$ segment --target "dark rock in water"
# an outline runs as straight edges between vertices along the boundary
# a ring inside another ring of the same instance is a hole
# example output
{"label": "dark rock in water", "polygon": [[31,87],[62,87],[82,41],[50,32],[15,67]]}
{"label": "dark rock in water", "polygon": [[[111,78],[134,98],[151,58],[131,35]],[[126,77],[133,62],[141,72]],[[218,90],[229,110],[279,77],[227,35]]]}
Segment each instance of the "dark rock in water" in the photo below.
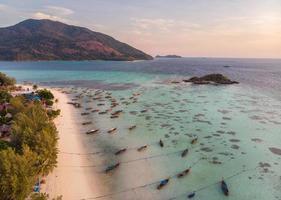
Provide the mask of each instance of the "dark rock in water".
{"label": "dark rock in water", "polygon": [[281,157],[281,149],[276,148],[272,147],[268,149],[273,153],[277,155],[280,155]]}
{"label": "dark rock in water", "polygon": [[195,84],[238,84],[238,82],[237,81],[233,81],[228,78],[225,76],[221,74],[211,74],[200,77],[193,77],[187,80],[182,80],[185,82],[191,82]]}

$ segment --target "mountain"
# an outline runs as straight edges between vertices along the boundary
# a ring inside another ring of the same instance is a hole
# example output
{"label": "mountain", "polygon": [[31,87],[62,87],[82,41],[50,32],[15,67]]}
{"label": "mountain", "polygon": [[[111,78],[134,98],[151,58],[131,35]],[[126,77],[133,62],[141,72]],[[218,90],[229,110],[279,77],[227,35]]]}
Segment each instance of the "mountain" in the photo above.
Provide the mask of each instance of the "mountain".
{"label": "mountain", "polygon": [[92,31],[86,28],[64,24],[60,22],[48,20],[42,20],[28,19],[10,27],[0,28],[0,60],[14,60],[19,61],[32,60],[36,61],[37,60],[121,60],[128,61],[137,60],[146,60],[153,59],[151,56],[139,50],[117,40],[107,35],[97,32]]}
{"label": "mountain", "polygon": [[163,56],[157,55],[156,58],[183,58],[181,56],[175,55],[167,55]]}

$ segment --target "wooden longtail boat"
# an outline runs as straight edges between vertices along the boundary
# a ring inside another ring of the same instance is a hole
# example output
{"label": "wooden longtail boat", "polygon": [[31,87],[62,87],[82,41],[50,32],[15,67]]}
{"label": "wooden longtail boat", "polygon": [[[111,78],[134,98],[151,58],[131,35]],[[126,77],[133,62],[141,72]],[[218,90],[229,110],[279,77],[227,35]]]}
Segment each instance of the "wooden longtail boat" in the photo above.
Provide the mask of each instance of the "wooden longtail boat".
{"label": "wooden longtail boat", "polygon": [[191,142],[191,144],[196,144],[198,140],[198,138],[194,138]]}
{"label": "wooden longtail boat", "polygon": [[162,140],[160,140],[159,143],[160,147],[164,147],[164,144]]}
{"label": "wooden longtail boat", "polygon": [[105,169],[105,173],[108,173],[116,169],[120,166],[120,163],[116,163],[116,164],[110,166]]}
{"label": "wooden longtail boat", "polygon": [[159,190],[161,189],[168,184],[169,180],[169,178],[165,179],[161,181],[160,182],[158,186],[157,187],[158,191]]}
{"label": "wooden longtail boat", "polygon": [[87,134],[94,134],[99,132],[99,129],[92,129],[94,130],[90,130],[85,133]]}
{"label": "wooden longtail boat", "polygon": [[184,157],[188,154],[189,150],[187,149],[186,149],[182,152],[181,157]]}
{"label": "wooden longtail boat", "polygon": [[115,151],[115,155],[119,155],[123,153],[128,149],[124,148],[120,150],[119,149],[116,153]]}
{"label": "wooden longtail boat", "polygon": [[176,176],[179,178],[181,178],[187,175],[187,173],[188,175],[191,170],[189,167],[188,169],[187,169],[183,171]]}
{"label": "wooden longtail boat", "polygon": [[190,199],[194,197],[196,193],[194,192],[193,192],[187,195],[189,196],[186,196]]}
{"label": "wooden longtail boat", "polygon": [[228,196],[229,194],[229,190],[227,185],[225,181],[223,179],[221,182],[221,189],[225,196]]}
{"label": "wooden longtail boat", "polygon": [[108,133],[112,133],[117,130],[117,128],[113,128],[107,131]]}
{"label": "wooden longtail boat", "polygon": [[136,150],[140,152],[141,151],[145,150],[147,147],[147,145],[145,145],[140,147]]}
{"label": "wooden longtail boat", "polygon": [[132,130],[136,128],[136,125],[132,125],[134,126],[129,127],[129,130]]}

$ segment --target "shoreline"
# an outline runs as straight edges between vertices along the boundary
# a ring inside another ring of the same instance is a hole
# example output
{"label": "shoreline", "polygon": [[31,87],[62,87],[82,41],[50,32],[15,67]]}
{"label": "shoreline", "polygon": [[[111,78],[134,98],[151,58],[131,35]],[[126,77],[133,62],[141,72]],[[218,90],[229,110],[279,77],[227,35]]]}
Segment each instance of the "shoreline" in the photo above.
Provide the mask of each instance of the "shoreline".
{"label": "shoreline", "polygon": [[53,106],[61,110],[61,114],[54,121],[57,128],[59,137],[58,146],[59,151],[58,158],[58,164],[54,171],[46,177],[46,184],[42,184],[42,192],[46,192],[52,198],[62,195],[63,199],[73,200],[82,199],[89,197],[99,196],[104,187],[99,184],[95,172],[90,169],[79,167],[91,162],[93,163],[92,159],[87,156],[79,156],[74,154],[86,154],[91,151],[88,138],[81,133],[78,123],[80,121],[76,112],[76,108],[66,102],[70,100],[67,95],[53,88],[48,88],[59,101]]}

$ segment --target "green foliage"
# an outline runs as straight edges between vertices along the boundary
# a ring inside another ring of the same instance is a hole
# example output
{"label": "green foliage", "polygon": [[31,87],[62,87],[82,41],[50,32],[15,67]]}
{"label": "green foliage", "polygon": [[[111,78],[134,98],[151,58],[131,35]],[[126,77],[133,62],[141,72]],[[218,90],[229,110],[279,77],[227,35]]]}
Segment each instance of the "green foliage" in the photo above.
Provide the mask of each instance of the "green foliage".
{"label": "green foliage", "polygon": [[[36,193],[32,195],[31,196],[31,200],[49,200],[49,195],[45,193]],[[62,200],[62,196],[58,196],[60,197],[54,198],[51,200]]]}
{"label": "green foliage", "polygon": [[[33,101],[33,102],[28,101],[22,96],[12,97],[9,92],[14,86],[15,80],[0,72],[0,99],[0,103],[9,103],[10,105],[8,109],[3,110],[0,114],[0,123],[5,124],[12,122],[11,142],[0,141],[0,200],[24,200],[29,196],[38,177],[42,175],[46,175],[53,170],[57,163],[57,156],[58,152],[57,145],[57,131],[52,119],[60,114],[60,110],[51,110],[47,111],[40,102]],[[45,90],[38,90],[37,93],[44,101],[48,105],[52,105],[54,97],[52,93],[48,90],[44,89]],[[49,199],[47,194],[35,194],[30,197],[33,200],[45,200]],[[13,117],[11,118],[6,117],[6,113],[11,113]],[[52,200],[61,200],[61,197],[59,197]],[[37,89],[37,85],[33,87]]]}
{"label": "green foliage", "polygon": [[[9,102],[12,97],[12,96],[7,90],[3,89],[1,89],[0,92],[0,103],[2,103]],[[0,73],[1,75],[1,71]]]}
{"label": "green foliage", "polygon": [[47,100],[49,99],[45,100],[45,103],[47,106],[51,106],[55,103],[51,100]]}
{"label": "green foliage", "polygon": [[26,107],[24,102],[25,100],[23,96],[17,96],[10,99],[10,101],[11,109],[8,111],[14,115],[17,113],[22,112],[23,112],[23,111]]}
{"label": "green foliage", "polygon": [[41,89],[43,90],[37,90],[36,92],[42,99],[47,100],[53,100],[54,99],[54,95],[51,93],[52,92],[46,89]]}
{"label": "green foliage", "polygon": [[25,111],[17,114],[13,123],[12,128],[12,143],[19,151],[23,145],[28,145],[33,152],[37,153],[38,157],[40,172],[43,175],[45,175],[52,171],[56,164],[57,155],[58,151],[56,147],[57,141],[58,140],[56,128],[54,124],[49,118],[46,112],[39,103],[34,105],[27,107]]}
{"label": "green foliage", "polygon": [[34,84],[36,85],[33,85],[33,90],[37,90],[38,89],[38,85]]}
{"label": "green foliage", "polygon": [[0,86],[11,86],[15,85],[16,81],[14,78],[12,78],[1,72],[0,73]]}
{"label": "green foliage", "polygon": [[22,150],[22,154],[18,154],[11,148],[4,150],[0,151],[0,200],[23,200],[29,195],[36,180],[36,176],[37,172],[35,167],[37,163],[36,154],[30,150],[28,146],[23,146]]}
{"label": "green foliage", "polygon": [[4,150],[11,146],[9,142],[1,140],[0,141],[0,151],[3,150]]}
{"label": "green foliage", "polygon": [[45,193],[35,193],[33,194],[32,194],[30,198],[32,199],[30,200],[48,200],[49,199],[49,195]]}
{"label": "green foliage", "polygon": [[59,109],[57,110],[48,110],[47,113],[50,119],[53,119],[60,115],[61,110]]}

